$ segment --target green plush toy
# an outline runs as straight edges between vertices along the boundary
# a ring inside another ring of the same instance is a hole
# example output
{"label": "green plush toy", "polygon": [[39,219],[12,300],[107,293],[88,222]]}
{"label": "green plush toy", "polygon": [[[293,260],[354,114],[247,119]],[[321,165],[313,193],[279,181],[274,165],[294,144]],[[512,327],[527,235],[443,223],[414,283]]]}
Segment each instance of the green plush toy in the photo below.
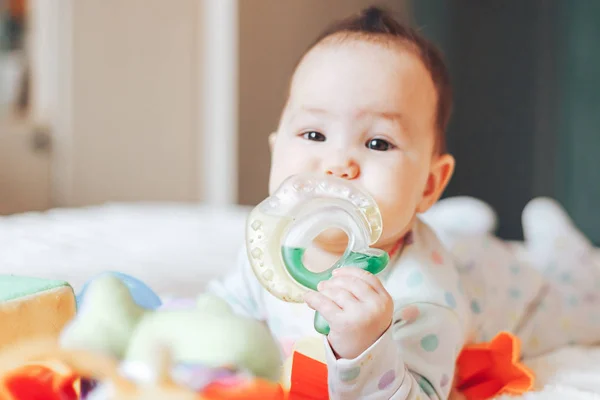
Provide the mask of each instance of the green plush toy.
{"label": "green plush toy", "polygon": [[124,283],[116,277],[108,275],[97,278],[91,283],[78,315],[62,333],[60,342],[63,347],[103,352],[121,360],[153,364],[158,349],[168,347],[173,363],[198,364],[210,367],[232,367],[250,372],[256,377],[277,381],[280,377],[282,360],[278,345],[265,325],[258,321],[234,314],[228,304],[218,297],[206,294],[199,297],[196,308],[187,310],[164,310],[150,311],[142,308],[135,303]]}

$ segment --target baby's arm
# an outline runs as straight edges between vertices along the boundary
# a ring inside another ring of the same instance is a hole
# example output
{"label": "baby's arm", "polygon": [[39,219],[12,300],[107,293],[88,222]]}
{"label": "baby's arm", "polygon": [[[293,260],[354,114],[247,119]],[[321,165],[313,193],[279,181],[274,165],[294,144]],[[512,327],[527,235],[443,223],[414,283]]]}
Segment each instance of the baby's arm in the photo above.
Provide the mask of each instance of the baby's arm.
{"label": "baby's arm", "polygon": [[377,342],[357,358],[351,360],[337,359],[326,341],[326,351],[329,374],[329,386],[331,398],[392,399],[446,399],[450,393],[457,355],[463,345],[464,335],[462,325],[457,314],[449,308],[431,303],[414,303],[396,311],[392,325]]}
{"label": "baby's arm", "polygon": [[265,316],[263,311],[262,288],[254,276],[248,261],[245,249],[242,249],[238,258],[234,271],[220,278],[211,281],[207,286],[207,291],[216,295],[223,299],[233,308],[234,312],[259,320],[264,320]]}

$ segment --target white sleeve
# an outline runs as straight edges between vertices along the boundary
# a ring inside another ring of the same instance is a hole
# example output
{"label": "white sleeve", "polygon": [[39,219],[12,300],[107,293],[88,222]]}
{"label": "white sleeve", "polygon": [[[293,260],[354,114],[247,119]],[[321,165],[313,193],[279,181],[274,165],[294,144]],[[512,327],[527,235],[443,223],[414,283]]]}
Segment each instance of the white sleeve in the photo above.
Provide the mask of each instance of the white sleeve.
{"label": "white sleeve", "polygon": [[239,255],[234,271],[221,278],[216,279],[208,283],[206,290],[211,293],[224,299],[233,309],[237,313],[258,320],[265,320],[265,316],[263,304],[263,294],[264,290],[254,275],[247,257],[244,247]]}
{"label": "white sleeve", "polygon": [[[326,339],[326,356],[329,373],[329,390],[331,399],[400,399],[404,400],[447,399],[451,389],[457,355],[464,343],[464,335],[462,325],[458,316],[454,311],[446,307],[429,303],[413,303],[395,313],[393,324],[376,343],[355,359],[349,360],[336,358]],[[407,308],[413,308],[407,313]]]}

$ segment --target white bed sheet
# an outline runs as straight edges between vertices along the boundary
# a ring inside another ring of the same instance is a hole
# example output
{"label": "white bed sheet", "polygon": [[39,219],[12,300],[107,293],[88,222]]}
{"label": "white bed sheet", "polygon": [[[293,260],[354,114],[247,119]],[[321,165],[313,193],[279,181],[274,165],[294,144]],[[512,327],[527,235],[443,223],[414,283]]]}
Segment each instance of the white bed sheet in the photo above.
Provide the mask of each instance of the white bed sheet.
{"label": "white bed sheet", "polygon": [[77,209],[58,209],[45,213],[30,213],[0,218],[0,274],[22,274],[40,277],[66,280],[77,290],[90,278],[103,271],[116,270],[133,276],[143,281],[160,294],[184,296],[195,296],[200,293],[208,280],[225,273],[234,264],[243,243],[245,218],[249,210],[243,207],[219,208],[181,204],[157,204],[145,203],[136,205],[116,204]]}
{"label": "white bed sheet", "polygon": [[[529,361],[525,363],[536,373],[536,389],[518,398],[529,400],[585,400],[600,399],[600,347],[589,348],[572,346]],[[514,399],[515,397],[503,396],[502,400]]]}
{"label": "white bed sheet", "polygon": [[[249,210],[243,207],[217,208],[198,205],[166,204],[114,204],[78,209],[59,209],[44,213],[32,213],[0,218],[0,274],[20,274],[66,280],[77,290],[92,276],[106,270],[116,270],[132,275],[145,282],[161,295],[194,296],[200,293],[208,280],[225,273],[233,266],[243,242],[245,218]],[[536,372],[537,390],[521,397],[525,399],[571,399],[575,400],[600,399],[600,348],[585,348],[571,347],[527,362]]]}

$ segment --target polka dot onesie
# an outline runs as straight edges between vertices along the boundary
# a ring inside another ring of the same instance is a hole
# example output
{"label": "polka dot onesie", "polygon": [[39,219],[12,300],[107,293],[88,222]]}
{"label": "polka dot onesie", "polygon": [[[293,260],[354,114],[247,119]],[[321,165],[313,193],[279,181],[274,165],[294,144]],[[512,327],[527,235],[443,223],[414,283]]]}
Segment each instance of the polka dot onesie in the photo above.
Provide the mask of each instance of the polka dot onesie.
{"label": "polka dot onesie", "polygon": [[[327,341],[323,340],[325,348],[329,374],[329,387],[331,398],[374,399],[414,399],[447,398],[450,391],[456,358],[468,336],[471,311],[467,297],[451,258],[432,231],[423,223],[418,221],[413,230],[407,237],[401,254],[380,276],[386,288],[395,300],[395,311],[392,326],[374,344],[356,359],[336,359]],[[237,271],[221,280],[212,282],[208,289],[228,301],[236,311],[266,322],[275,336],[279,340],[287,356],[296,340],[318,335],[313,328],[314,312],[305,305],[280,301],[263,289],[255,278],[243,251]]]}
{"label": "polka dot onesie", "polygon": [[[508,244],[490,236],[479,236],[441,243],[436,234],[423,222],[418,219],[400,255],[379,277],[395,301],[394,322],[376,343],[355,359],[336,359],[325,337],[323,340],[328,368],[329,390],[331,399],[446,399],[451,391],[456,359],[463,346],[470,341],[488,341],[500,331],[510,331],[521,337],[523,354],[531,356],[555,349],[565,344],[598,342],[600,338],[600,270],[589,259],[590,245],[574,244],[554,238],[538,248],[538,262],[525,259]],[[313,311],[303,304],[286,303],[275,298],[262,288],[254,277],[244,250],[235,273],[210,284],[209,289],[229,302],[238,312],[266,322],[288,356],[296,340],[318,335],[313,328]],[[571,268],[573,264],[584,265],[578,269]]]}

